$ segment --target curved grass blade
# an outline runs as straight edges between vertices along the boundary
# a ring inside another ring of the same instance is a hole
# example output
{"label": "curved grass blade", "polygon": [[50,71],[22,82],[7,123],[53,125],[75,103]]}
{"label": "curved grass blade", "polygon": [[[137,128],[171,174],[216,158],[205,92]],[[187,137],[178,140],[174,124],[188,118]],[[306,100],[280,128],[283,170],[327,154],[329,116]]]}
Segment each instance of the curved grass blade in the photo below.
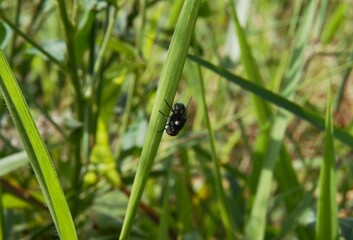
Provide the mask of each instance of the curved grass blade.
{"label": "curved grass blade", "polygon": [[28,159],[27,155],[25,151],[21,151],[21,152],[16,153],[9,156],[3,157],[5,158],[0,158],[0,177],[10,172],[15,170],[28,164]]}
{"label": "curved grass blade", "polygon": [[[273,176],[275,163],[279,156],[280,150],[282,147],[284,135],[286,131],[289,119],[289,113],[283,109],[278,109],[274,115],[270,129],[268,142],[263,160],[261,171],[254,201],[251,211],[250,217],[245,230],[245,239],[263,239],[265,235],[266,223],[266,214],[268,210],[268,205],[271,195]],[[280,93],[289,99],[293,99],[295,95],[297,85],[302,76],[304,63],[304,54],[310,34],[310,29],[313,24],[315,9],[315,1],[310,1],[305,9],[304,17],[300,27],[295,36],[294,47],[290,52],[291,55],[289,65],[283,79],[283,87]]]}
{"label": "curved grass blade", "polygon": [[57,175],[46,147],[40,136],[21,91],[2,51],[0,51],[0,89],[7,106],[17,129],[19,133],[33,169],[35,173],[57,230],[61,239],[77,239],[76,233],[71,215]]}
{"label": "curved grass blade", "polygon": [[[265,100],[283,109],[306,121],[315,127],[320,130],[325,130],[325,123],[324,119],[317,114],[302,107],[292,101],[290,101],[280,95],[259,86],[245,79],[235,75],[223,68],[219,67],[196,56],[190,55],[189,54],[188,58],[193,61],[214,72],[231,82],[250,92],[255,94]],[[339,140],[352,148],[353,148],[353,136],[342,130],[338,128],[334,127],[334,136]]]}
{"label": "curved grass blade", "polygon": [[181,11],[171,42],[167,57],[162,71],[159,86],[156,95],[156,99],[154,103],[146,136],[139,163],[133,185],[120,237],[121,240],[129,238],[129,234],[131,230],[138,206],[152,166],[163,134],[159,131],[164,128],[166,123],[165,117],[159,112],[168,113],[169,109],[165,102],[172,103],[176,93],[188,51],[191,39],[198,14],[198,10],[200,5],[200,0],[186,0]]}

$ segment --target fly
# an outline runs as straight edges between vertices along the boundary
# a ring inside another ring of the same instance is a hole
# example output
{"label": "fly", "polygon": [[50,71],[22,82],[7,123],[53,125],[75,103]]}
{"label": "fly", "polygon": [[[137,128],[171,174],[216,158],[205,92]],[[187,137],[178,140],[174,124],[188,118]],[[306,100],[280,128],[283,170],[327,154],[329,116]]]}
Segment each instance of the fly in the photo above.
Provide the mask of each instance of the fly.
{"label": "fly", "polygon": [[175,136],[181,131],[185,124],[187,119],[187,108],[191,100],[191,98],[186,108],[183,103],[175,103],[173,108],[170,106],[166,100],[165,101],[170,110],[171,110],[172,114],[168,117],[163,113],[159,111],[161,114],[167,118],[167,123],[165,128],[161,131],[166,130],[166,133],[171,136]]}

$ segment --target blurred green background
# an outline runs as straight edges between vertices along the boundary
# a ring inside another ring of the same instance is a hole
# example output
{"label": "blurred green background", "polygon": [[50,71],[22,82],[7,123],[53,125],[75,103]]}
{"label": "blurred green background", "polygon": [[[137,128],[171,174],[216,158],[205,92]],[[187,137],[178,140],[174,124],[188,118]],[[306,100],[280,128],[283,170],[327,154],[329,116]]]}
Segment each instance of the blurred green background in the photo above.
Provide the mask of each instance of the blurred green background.
{"label": "blurred green background", "polygon": [[[349,0],[237,1],[205,1],[201,3],[187,59],[174,102],[189,103],[186,127],[175,137],[163,135],[132,229],[130,239],[315,239],[352,239],[353,175],[352,153],[353,93],[352,81],[353,51],[353,2]],[[144,142],[159,80],[170,42],[184,1],[180,0],[69,0],[1,0],[0,5],[0,45],[21,89],[37,127],[47,147],[61,184],[74,221],[78,239],[118,239],[121,230],[132,185],[142,149],[149,144]],[[4,100],[0,96],[0,127],[1,239],[56,239],[58,236],[37,181]],[[223,190],[219,191],[218,172]],[[330,131],[331,116],[335,129]],[[225,204],[226,213],[222,212],[221,204]]]}

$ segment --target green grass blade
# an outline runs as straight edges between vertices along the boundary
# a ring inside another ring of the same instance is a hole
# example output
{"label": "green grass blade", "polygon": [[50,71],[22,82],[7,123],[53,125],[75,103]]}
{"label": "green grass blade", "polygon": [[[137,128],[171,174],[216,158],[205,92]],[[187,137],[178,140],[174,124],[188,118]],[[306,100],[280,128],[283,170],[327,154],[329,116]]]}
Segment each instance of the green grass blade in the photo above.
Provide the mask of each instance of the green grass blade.
{"label": "green grass blade", "polygon": [[[251,50],[248,44],[243,31],[241,27],[236,13],[235,8],[233,2],[230,5],[231,14],[239,42],[240,47],[241,51],[241,60],[246,70],[247,75],[248,75],[250,80],[260,86],[263,86],[263,81],[260,73],[259,68],[251,52]],[[270,108],[268,104],[260,99],[255,95],[253,95],[253,100],[256,111],[257,118],[260,123],[267,122],[270,117],[272,113]]]}
{"label": "green grass blade", "polygon": [[282,141],[287,124],[288,112],[282,111],[278,112],[272,124],[270,132],[270,136],[264,158],[254,202],[253,206],[251,210],[251,216],[248,225],[246,226],[245,239],[263,239],[266,225],[266,213],[271,191],[271,185],[273,177],[273,169],[276,161],[278,157],[279,152],[282,146]]}
{"label": "green grass blade", "polygon": [[[230,3],[230,11],[239,43],[241,52],[241,61],[245,69],[250,81],[260,86],[263,86],[263,81],[262,77],[260,73],[260,69],[254,58],[244,32],[241,26],[236,13],[234,3]],[[267,128],[262,130],[263,140],[267,141],[269,129],[269,124],[265,124],[270,121],[272,115],[272,111],[269,104],[265,101],[255,95],[251,95],[253,102],[258,124],[260,126],[267,126]],[[249,178],[250,188],[252,195],[255,194],[259,178],[260,169],[261,169],[262,162],[265,152],[265,147],[260,144],[255,144],[254,151],[257,153],[252,156],[253,171]]]}
{"label": "green grass blade", "polygon": [[138,206],[140,200],[156,155],[162,135],[161,129],[164,129],[166,121],[165,117],[158,111],[160,111],[166,114],[170,111],[165,102],[172,103],[178,87],[179,82],[188,51],[196,20],[200,3],[200,0],[187,0],[184,4],[172,38],[166,61],[163,67],[154,105],[152,111],[144,146],[141,155],[139,164],[137,170],[132,189],[121,234],[119,239],[128,239],[129,235]]}
{"label": "green grass blade", "polygon": [[201,73],[201,67],[197,66],[198,75],[196,78],[199,83],[199,91],[200,101],[202,102],[202,106],[204,113],[204,118],[209,137],[210,149],[212,157],[213,165],[214,184],[213,184],[217,198],[220,216],[227,239],[234,239],[233,227],[232,226],[232,221],[227,203],[226,195],[222,184],[221,163],[220,158],[217,153],[216,146],[216,142],[214,133],[208,112],[204,82],[203,76]]}
{"label": "green grass blade", "polygon": [[181,172],[180,173],[176,173],[175,178],[176,179],[174,189],[175,193],[176,205],[176,217],[178,221],[178,227],[183,236],[184,235],[185,235],[192,230],[192,225],[193,215],[192,217],[193,210],[191,197],[186,184],[185,185],[185,180],[186,178],[185,173]]}
{"label": "green grass blade", "polygon": [[284,147],[282,147],[279,158],[276,164],[274,171],[276,179],[278,183],[278,186],[282,193],[286,194],[288,192],[293,192],[286,197],[285,196],[285,201],[287,209],[289,212],[294,209],[296,204],[297,200],[301,198],[303,193],[303,189],[297,178],[297,176],[292,164],[292,160],[293,160]]}
{"label": "green grass blade", "polygon": [[59,61],[56,57],[52,55],[39,44],[36,42],[25,33],[23,32],[14,24],[6,17],[5,18],[5,14],[0,8],[0,16],[1,20],[5,22],[14,32],[20,36],[27,42],[30,44],[37,50],[47,58],[50,62],[54,63],[58,66],[64,71],[68,71],[68,68]]}
{"label": "green grass blade", "polygon": [[[278,94],[274,93],[251,82],[245,79],[235,75],[223,68],[213,65],[213,64],[195,56],[189,55],[188,58],[193,61],[214,72],[223,77],[229,81],[250,92],[255,94],[265,100],[279,107],[284,109],[298,117],[306,121],[311,124],[315,127],[320,130],[325,130],[325,123],[324,119],[317,114],[302,107],[292,101],[286,99]],[[339,140],[352,148],[353,148],[353,136],[342,130],[338,128],[334,128],[334,136]]]}
{"label": "green grass blade", "polygon": [[169,213],[170,209],[169,208],[169,202],[170,192],[169,181],[171,173],[169,171],[168,173],[165,177],[165,180],[163,184],[163,191],[162,204],[163,202],[162,208],[162,212],[158,231],[158,235],[157,239],[160,240],[168,239],[168,230],[170,218]]}
{"label": "green grass blade", "polygon": [[338,239],[338,228],[336,195],[337,195],[336,183],[335,160],[335,154],[333,142],[333,135],[332,112],[332,99],[330,89],[328,93],[326,115],[326,128],[324,141],[323,156],[323,160],[321,166],[319,184],[318,211],[316,225],[316,239],[320,240],[325,239],[331,239],[333,240]]}
{"label": "green grass blade", "polygon": [[[257,239],[259,240],[264,238],[266,225],[266,215],[271,194],[274,168],[277,158],[278,158],[285,132],[286,131],[289,118],[288,112],[280,108],[275,115],[271,126],[269,140],[264,158],[253,206],[251,210],[251,215],[245,231],[245,239]],[[300,29],[296,35],[296,39],[293,51],[291,53],[291,60],[284,78],[284,87],[281,91],[283,95],[291,99],[294,97],[299,80],[302,75],[304,62],[304,50],[307,44],[310,29],[313,24],[315,9],[315,1],[313,1],[307,6],[305,15]]]}
{"label": "green grass blade", "polygon": [[340,2],[342,3],[338,4],[336,8],[328,22],[324,32],[322,36],[322,41],[324,44],[328,44],[336,35],[341,26],[345,23],[346,18],[349,7],[347,3],[345,2]]}
{"label": "green grass blade", "polygon": [[11,172],[15,170],[28,164],[28,158],[26,152],[22,151],[23,152],[16,153],[6,157],[0,159],[0,176],[2,176]]}
{"label": "green grass blade", "polygon": [[327,13],[329,0],[325,0],[321,1],[319,10],[318,11],[317,21],[316,28],[315,36],[320,36],[320,35],[324,36],[324,34],[321,34],[324,28],[325,24],[325,23],[327,20]]}
{"label": "green grass blade", "polygon": [[1,92],[14,122],[19,133],[33,169],[35,173],[56,227],[59,235],[61,239],[77,239],[76,233],[71,215],[57,175],[48,152],[39,134],[24,98],[2,51],[0,51],[0,84]]}

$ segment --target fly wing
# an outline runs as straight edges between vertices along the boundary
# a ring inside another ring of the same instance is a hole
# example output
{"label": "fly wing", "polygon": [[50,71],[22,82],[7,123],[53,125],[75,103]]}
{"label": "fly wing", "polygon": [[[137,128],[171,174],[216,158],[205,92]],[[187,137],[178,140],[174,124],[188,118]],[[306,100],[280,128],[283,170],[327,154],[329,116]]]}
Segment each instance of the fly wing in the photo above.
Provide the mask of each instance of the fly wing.
{"label": "fly wing", "polygon": [[188,113],[188,108],[190,103],[192,99],[192,98],[191,96],[186,106],[186,109],[184,113],[183,114],[182,118],[186,120]]}

